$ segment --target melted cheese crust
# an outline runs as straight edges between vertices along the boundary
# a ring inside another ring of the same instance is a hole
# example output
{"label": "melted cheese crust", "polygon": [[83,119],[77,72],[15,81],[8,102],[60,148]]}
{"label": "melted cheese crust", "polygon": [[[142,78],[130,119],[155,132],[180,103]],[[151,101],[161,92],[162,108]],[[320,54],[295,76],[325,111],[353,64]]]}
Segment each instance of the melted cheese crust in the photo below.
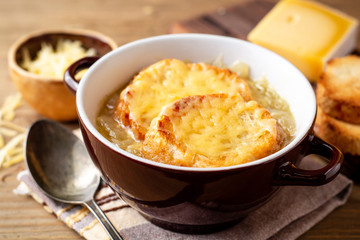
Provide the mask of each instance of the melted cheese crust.
{"label": "melted cheese crust", "polygon": [[226,69],[219,68],[203,63],[188,63],[175,59],[165,59],[150,66],[139,73],[128,87],[121,92],[119,103],[115,112],[115,117],[126,127],[128,127],[136,139],[143,140],[151,121],[158,115],[164,105],[175,101],[186,96],[199,95],[204,95],[218,93],[224,93],[241,94],[245,100],[251,100],[251,92],[247,83],[236,74]]}
{"label": "melted cheese crust", "polygon": [[153,120],[149,132],[146,134],[143,146],[143,152],[144,156],[155,161],[175,165],[193,167],[217,167],[235,165],[252,161],[266,156],[280,149],[283,138],[282,133],[276,122],[267,110],[261,107],[254,101],[245,101],[239,94],[213,94],[204,96],[192,96],[181,99],[164,107],[158,117]]}

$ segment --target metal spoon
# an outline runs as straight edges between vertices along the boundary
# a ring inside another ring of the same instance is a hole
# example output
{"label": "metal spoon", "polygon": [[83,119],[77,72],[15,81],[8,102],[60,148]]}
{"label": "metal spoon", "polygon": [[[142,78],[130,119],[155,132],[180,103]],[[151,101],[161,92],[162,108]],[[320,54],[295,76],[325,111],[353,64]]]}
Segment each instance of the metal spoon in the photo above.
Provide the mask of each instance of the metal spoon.
{"label": "metal spoon", "polygon": [[33,124],[30,128],[27,136],[25,149],[26,153],[25,159],[29,170],[38,186],[48,196],[58,201],[74,204],[84,204],[96,217],[103,226],[112,239],[123,239],[94,200],[94,195],[100,183],[100,175],[91,160],[82,142],[67,128],[58,123],[48,120],[39,120]]}

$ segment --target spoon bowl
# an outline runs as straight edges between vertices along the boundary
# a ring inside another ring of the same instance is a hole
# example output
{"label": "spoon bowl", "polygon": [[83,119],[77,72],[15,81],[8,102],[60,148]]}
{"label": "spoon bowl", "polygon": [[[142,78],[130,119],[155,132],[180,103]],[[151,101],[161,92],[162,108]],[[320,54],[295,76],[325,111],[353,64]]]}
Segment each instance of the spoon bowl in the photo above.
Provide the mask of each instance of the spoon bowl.
{"label": "spoon bowl", "polygon": [[99,207],[94,200],[94,195],[100,183],[100,174],[92,162],[82,141],[77,137],[67,128],[58,123],[48,120],[39,120],[32,125],[29,130],[26,141],[25,150],[26,154],[25,157],[28,168],[38,187],[47,195],[57,201],[74,204],[84,204],[97,217],[99,221],[104,227],[112,239],[122,239],[116,230]]}

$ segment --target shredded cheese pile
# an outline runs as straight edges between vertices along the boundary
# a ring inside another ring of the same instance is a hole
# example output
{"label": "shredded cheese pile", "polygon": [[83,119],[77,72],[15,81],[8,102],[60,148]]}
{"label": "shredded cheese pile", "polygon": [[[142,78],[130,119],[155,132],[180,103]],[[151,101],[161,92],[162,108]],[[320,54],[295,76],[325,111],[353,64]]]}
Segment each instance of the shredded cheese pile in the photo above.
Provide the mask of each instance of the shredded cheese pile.
{"label": "shredded cheese pile", "polygon": [[23,146],[26,133],[26,129],[12,122],[15,116],[15,109],[19,107],[22,102],[22,97],[18,92],[17,94],[8,96],[5,100],[0,110],[0,168],[4,167],[8,167],[23,160],[24,158],[24,153]]}
{"label": "shredded cheese pile", "polygon": [[84,57],[92,56],[96,56],[96,50],[92,48],[87,50],[81,46],[81,41],[73,41],[66,39],[62,39],[57,42],[56,49],[55,49],[49,44],[45,42],[41,43],[41,50],[37,54],[36,58],[32,60],[29,53],[28,49],[23,49],[23,61],[21,65],[23,68],[32,73],[46,77],[58,79],[62,79],[65,71],[71,64],[80,59]]}

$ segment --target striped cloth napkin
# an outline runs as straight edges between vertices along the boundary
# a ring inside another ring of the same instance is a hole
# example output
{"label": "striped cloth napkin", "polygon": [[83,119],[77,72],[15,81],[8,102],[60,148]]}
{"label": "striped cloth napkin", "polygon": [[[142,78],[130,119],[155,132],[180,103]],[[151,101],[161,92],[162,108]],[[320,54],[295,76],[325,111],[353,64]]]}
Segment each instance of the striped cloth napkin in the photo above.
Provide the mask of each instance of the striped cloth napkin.
{"label": "striped cloth napkin", "polygon": [[[202,240],[233,239],[252,239],[256,240],[267,239],[295,239],[304,233],[321,220],[336,208],[346,203],[352,188],[352,181],[340,174],[336,179],[326,185],[315,187],[290,186],[284,187],[268,202],[263,206],[252,213],[242,221],[236,225],[232,227],[216,233],[200,235],[181,234],[162,229],[150,223],[137,212],[116,196],[108,186],[103,185],[98,191],[95,198],[97,202],[124,238],[128,240],[139,239],[156,239],[161,240],[176,239],[193,240],[198,239]],[[100,240],[105,239],[109,239],[105,231],[88,209],[80,205],[71,205],[57,202],[49,198],[38,189],[34,181],[27,170],[19,173],[18,178],[20,183],[14,191],[16,194],[29,195],[33,197],[36,201],[43,205],[46,210],[55,215],[69,227],[73,229],[80,235],[87,239],[94,239]],[[320,164],[314,157],[307,157],[302,163],[302,167],[307,168],[319,168]]]}

